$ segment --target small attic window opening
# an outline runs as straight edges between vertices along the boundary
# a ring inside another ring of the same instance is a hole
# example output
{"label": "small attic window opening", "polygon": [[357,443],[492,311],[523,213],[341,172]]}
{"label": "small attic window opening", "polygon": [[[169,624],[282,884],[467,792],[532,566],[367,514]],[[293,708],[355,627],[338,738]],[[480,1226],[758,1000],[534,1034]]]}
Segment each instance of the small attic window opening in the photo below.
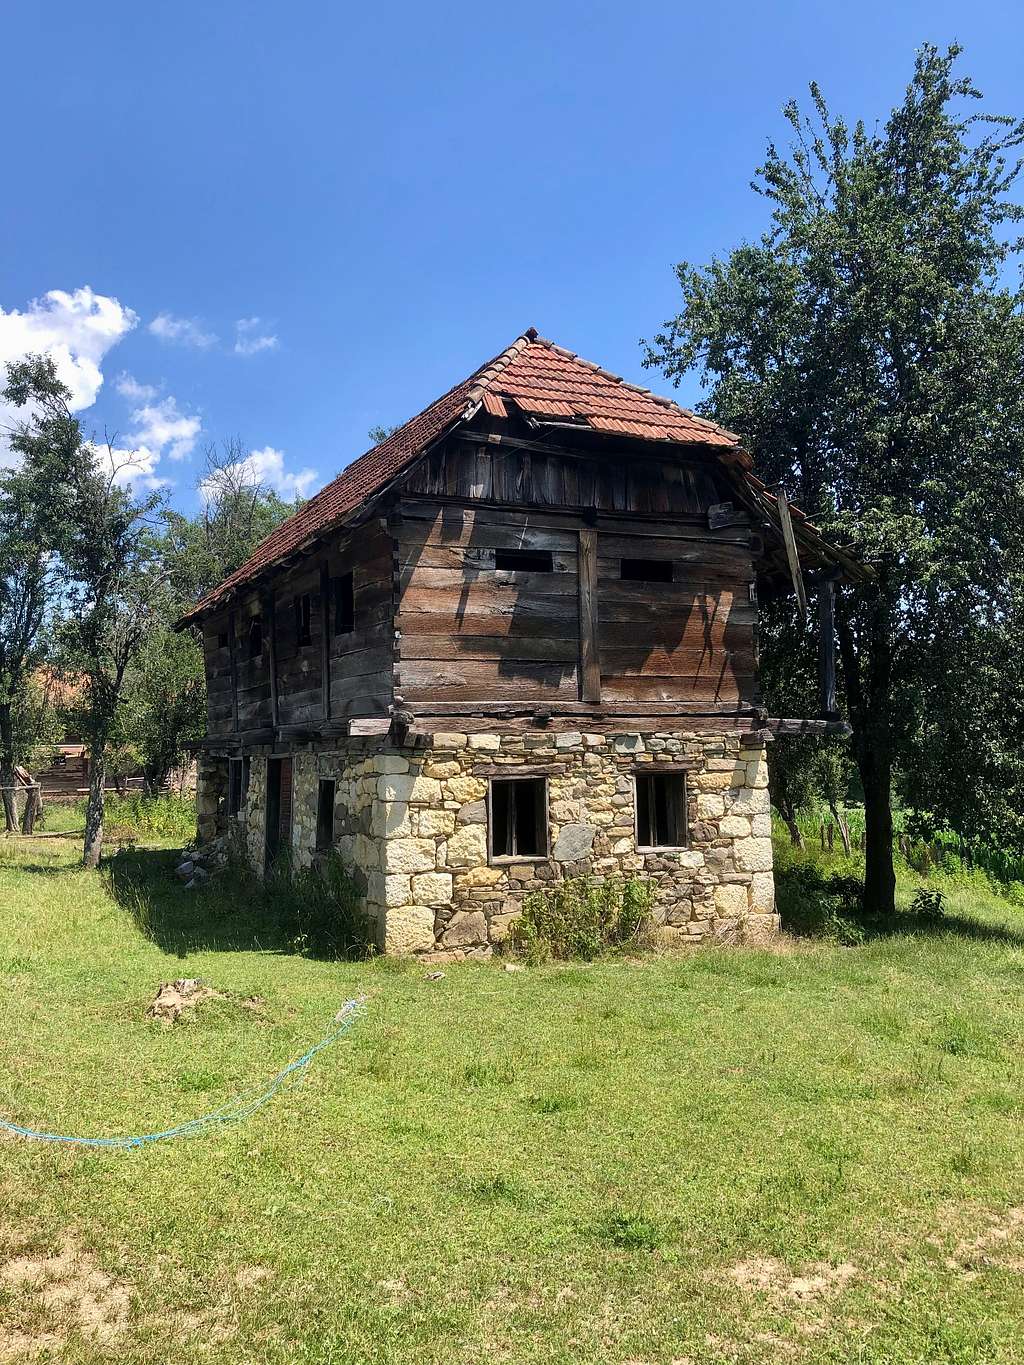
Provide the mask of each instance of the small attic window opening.
{"label": "small attic window opening", "polygon": [[308,592],[295,597],[295,618],[297,642],[299,646],[305,646],[311,644],[311,596]]}
{"label": "small attic window opening", "polygon": [[516,549],[500,550],[495,551],[495,570],[550,573],[554,571],[552,551],[548,550],[534,550]]}
{"label": "small attic window opening", "polygon": [[652,559],[622,558],[620,565],[620,578],[623,580],[649,582],[664,582],[671,583],[673,579],[673,561],[665,559]]}
{"label": "small attic window opening", "polygon": [[217,642],[218,648],[227,648],[229,643],[229,633],[225,630],[217,632]]}

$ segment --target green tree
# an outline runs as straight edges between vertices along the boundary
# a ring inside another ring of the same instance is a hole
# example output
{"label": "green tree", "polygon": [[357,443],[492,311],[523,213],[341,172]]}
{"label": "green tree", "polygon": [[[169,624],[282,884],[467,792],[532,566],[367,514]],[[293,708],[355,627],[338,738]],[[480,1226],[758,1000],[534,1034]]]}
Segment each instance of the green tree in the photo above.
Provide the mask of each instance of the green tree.
{"label": "green tree", "polygon": [[165,514],[166,533],[162,552],[167,563],[170,583],[183,610],[239,568],[249,557],[256,545],[296,510],[299,504],[287,502],[258,478],[247,459],[245,444],[237,437],[225,442],[219,450],[213,445],[207,447],[205,469],[197,484],[202,506],[199,514],[191,518],[169,508]]}
{"label": "green tree", "polygon": [[102,842],[106,754],[113,739],[126,676],[148,631],[163,580],[151,521],[162,500],[155,493],[141,500],[118,481],[131,475],[132,459],[108,445],[102,452],[84,438],[68,407],[69,391],[58,379],[51,359],[36,356],[10,370],[6,397],[30,414],[15,433],[16,450],[57,470],[52,490],[36,490],[36,496],[56,498],[59,503],[59,535],[54,535],[48,553],[58,555],[62,581],[61,618],[56,629],[57,643],[69,671],[84,678],[83,735],[91,757],[83,860],[87,867],[98,864]]}
{"label": "green tree", "polygon": [[1003,281],[1017,244],[1007,231],[1023,214],[1009,196],[1020,166],[1010,155],[1024,140],[1024,121],[964,109],[981,98],[973,83],[952,73],[959,49],[921,48],[903,101],[876,132],[833,116],[816,84],[811,86],[812,116],[786,107],[794,142],[784,153],[771,144],[754,186],[771,204],[771,227],[760,239],[703,268],[677,266],[684,307],[647,348],[646,360],[676,381],[696,366],[712,389],[704,409],[742,434],[770,483],[784,482],[834,540],[854,547],[877,571],[873,584],[840,588],[836,613],[843,689],[865,801],[867,906],[874,911],[891,911],[894,895],[891,801],[894,762],[912,768],[921,731],[920,684],[947,664],[949,640],[963,631],[975,637],[1005,612],[1013,489],[1019,488],[1019,420],[1022,371],[1021,294]]}
{"label": "green tree", "polygon": [[14,796],[14,767],[29,757],[31,726],[24,723],[31,710],[26,691],[33,673],[43,659],[45,629],[59,590],[58,553],[64,537],[69,489],[67,470],[81,442],[77,423],[60,404],[61,389],[52,361],[36,356],[8,364],[4,399],[21,408],[33,397],[40,405],[40,414],[31,421],[18,423],[8,434],[14,462],[0,470],[0,775],[7,832],[17,829]]}

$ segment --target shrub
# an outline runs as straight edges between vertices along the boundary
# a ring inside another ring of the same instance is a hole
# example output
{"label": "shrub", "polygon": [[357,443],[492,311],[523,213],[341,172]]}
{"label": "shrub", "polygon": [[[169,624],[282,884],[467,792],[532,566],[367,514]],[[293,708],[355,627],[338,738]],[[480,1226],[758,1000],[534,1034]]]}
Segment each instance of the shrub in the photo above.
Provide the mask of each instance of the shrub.
{"label": "shrub", "polygon": [[800,862],[775,870],[776,899],[783,929],[787,932],[802,937],[820,938],[847,945],[861,944],[867,935],[861,922],[863,883],[852,877],[824,874],[810,862]]}
{"label": "shrub", "polygon": [[284,860],[262,884],[263,895],[268,899],[270,909],[275,912],[285,937],[294,951],[312,956],[330,959],[367,957],[374,951],[372,925],[365,911],[363,894],[352,872],[337,854],[331,854],[317,867],[293,872]]}
{"label": "shrub", "polygon": [[552,958],[592,960],[608,952],[644,941],[650,933],[652,889],[647,881],[614,879],[593,883],[584,878],[574,878],[557,883],[549,889],[530,893],[525,897],[523,912],[511,929],[511,945],[534,963]]}
{"label": "shrub", "polygon": [[922,920],[937,920],[942,918],[945,912],[945,897],[943,891],[919,887],[914,894],[908,913]]}
{"label": "shrub", "polygon": [[[124,796],[108,793],[104,805],[104,819],[107,830],[118,829],[136,836],[142,835],[158,838],[180,838],[183,843],[193,838],[196,831],[196,813],[195,798],[170,794],[152,797],[133,792]],[[81,800],[74,805],[76,813],[84,825],[86,802]]]}

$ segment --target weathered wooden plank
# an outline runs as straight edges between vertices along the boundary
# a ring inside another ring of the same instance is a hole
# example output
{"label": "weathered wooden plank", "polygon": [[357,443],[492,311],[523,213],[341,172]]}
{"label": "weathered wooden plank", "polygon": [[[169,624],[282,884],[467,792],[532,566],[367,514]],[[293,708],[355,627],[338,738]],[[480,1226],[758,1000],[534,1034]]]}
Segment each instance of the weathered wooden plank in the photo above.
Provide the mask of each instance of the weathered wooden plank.
{"label": "weathered wooden plank", "polygon": [[399,682],[402,695],[407,701],[429,696],[450,696],[454,688],[462,700],[521,696],[543,697],[561,694],[570,698],[577,695],[576,666],[514,661],[498,664],[488,661],[469,661],[460,659],[448,664],[432,661],[402,661],[398,667]]}
{"label": "weathered wooden plank", "polygon": [[400,575],[399,586],[401,592],[411,585],[420,590],[433,589],[457,597],[466,583],[487,583],[497,589],[504,588],[510,593],[527,592],[543,593],[549,596],[576,596],[577,588],[575,571],[536,572],[520,570],[499,570],[487,567],[459,569],[423,568],[417,565],[403,570]]}
{"label": "weathered wooden plank", "polygon": [[402,637],[401,659],[452,661],[466,657],[492,660],[496,662],[503,660],[546,661],[575,663],[579,654],[576,637],[552,636],[548,634],[527,637],[460,634],[454,636],[446,631],[438,634],[422,634],[410,633]]}
{"label": "weathered wooden plank", "polygon": [[[408,533],[405,523],[448,517],[450,526],[475,524],[528,530],[532,533],[548,530],[562,533],[575,531],[585,524],[594,524],[592,516],[569,509],[563,512],[549,509],[522,509],[505,507],[467,508],[442,501],[403,499],[401,506],[403,525],[400,530],[402,537]],[[644,520],[632,514],[597,516],[596,525],[601,534],[653,536],[663,539],[685,542],[749,545],[750,533],[733,527],[711,533],[704,515],[674,516],[670,521],[655,515]],[[530,548],[548,548],[539,544]]]}
{"label": "weathered wooden plank", "polygon": [[238,672],[236,619],[235,612],[231,611],[228,617],[228,625],[231,677],[233,728],[236,732],[239,728],[238,705]]}
{"label": "weathered wooden plank", "polygon": [[321,697],[322,717],[325,722],[330,720],[331,714],[331,635],[329,627],[330,619],[330,577],[328,564],[325,558],[320,567],[320,626],[319,633],[321,676]]}
{"label": "weathered wooden plank", "polygon": [[582,528],[579,532],[579,586],[578,591],[579,613],[579,679],[581,700],[591,702],[600,702],[602,687],[598,621],[597,616],[597,532],[592,528]]}
{"label": "weathered wooden plank", "polygon": [[683,647],[673,649],[662,646],[637,645],[603,650],[601,657],[603,675],[622,677],[637,675],[700,675],[715,676],[723,668],[744,675],[753,675],[756,670],[755,657],[752,649],[745,650]]}
{"label": "weathered wooden plank", "polygon": [[[495,557],[498,549],[550,549],[550,546],[534,547],[518,543],[505,546],[453,545],[425,542],[400,544],[398,560],[400,570],[406,575],[412,570],[451,570],[459,573],[488,571],[495,572]],[[552,549],[553,572],[564,574],[576,574],[576,552]],[[508,532],[504,538],[510,541],[521,541],[520,533]]]}
{"label": "weathered wooden plank", "polygon": [[636,676],[622,677],[602,676],[602,701],[606,704],[629,701],[731,701],[735,699],[753,699],[756,693],[756,681],[755,677],[744,678],[730,672],[722,674],[720,678],[710,678],[705,673],[677,676]]}
{"label": "weathered wooden plank", "polygon": [[413,584],[402,593],[400,608],[403,614],[410,612],[441,613],[456,620],[479,615],[499,615],[521,617],[535,616],[546,617],[553,622],[576,620],[578,613],[574,593],[553,595],[531,590],[518,591],[507,586],[481,579],[464,585],[458,590],[421,589]]}

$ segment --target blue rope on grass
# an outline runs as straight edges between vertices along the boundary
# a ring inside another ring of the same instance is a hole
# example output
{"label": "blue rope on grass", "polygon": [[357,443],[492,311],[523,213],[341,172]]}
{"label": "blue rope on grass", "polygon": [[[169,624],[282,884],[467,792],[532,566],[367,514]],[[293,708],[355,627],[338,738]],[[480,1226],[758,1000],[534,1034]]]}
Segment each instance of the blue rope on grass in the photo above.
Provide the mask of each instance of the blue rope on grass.
{"label": "blue rope on grass", "polygon": [[219,1109],[166,1130],[140,1135],[105,1137],[85,1137],[61,1135],[27,1128],[0,1118],[0,1128],[18,1136],[34,1140],[90,1147],[125,1149],[140,1147],[153,1142],[198,1135],[211,1128],[243,1121],[274,1098],[279,1091],[302,1082],[314,1057],[341,1038],[358,1018],[365,1014],[365,997],[361,996],[345,1002],[335,1017],[336,1027],[299,1057],[290,1062],[261,1090],[252,1087]]}

